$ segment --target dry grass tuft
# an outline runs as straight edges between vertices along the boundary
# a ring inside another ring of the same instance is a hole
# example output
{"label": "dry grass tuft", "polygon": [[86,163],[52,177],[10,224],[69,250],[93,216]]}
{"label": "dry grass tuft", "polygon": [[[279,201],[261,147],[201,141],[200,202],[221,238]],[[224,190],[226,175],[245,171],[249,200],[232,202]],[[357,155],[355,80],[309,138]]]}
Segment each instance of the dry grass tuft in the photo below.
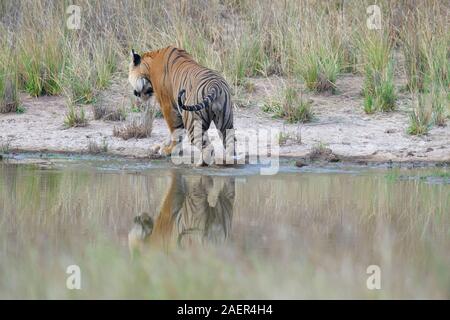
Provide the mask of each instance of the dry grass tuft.
{"label": "dry grass tuft", "polygon": [[83,107],[73,106],[75,105],[70,105],[67,112],[64,120],[64,124],[67,128],[74,127],[84,127],[88,125],[88,121]]}
{"label": "dry grass tuft", "polygon": [[153,127],[153,123],[155,118],[156,110],[154,107],[147,105],[140,117],[140,119],[133,119],[130,123],[125,125],[121,127],[114,127],[113,132],[113,136],[123,138],[121,139],[128,140],[134,138],[138,139],[150,137]]}

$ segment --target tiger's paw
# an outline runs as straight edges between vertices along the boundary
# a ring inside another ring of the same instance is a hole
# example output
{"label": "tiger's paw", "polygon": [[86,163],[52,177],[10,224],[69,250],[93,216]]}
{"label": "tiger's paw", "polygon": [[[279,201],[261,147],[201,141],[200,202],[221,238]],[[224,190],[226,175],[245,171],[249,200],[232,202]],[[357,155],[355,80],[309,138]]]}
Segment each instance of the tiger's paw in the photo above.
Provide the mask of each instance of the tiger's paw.
{"label": "tiger's paw", "polygon": [[212,145],[207,145],[202,151],[202,156],[196,164],[196,167],[201,167],[206,166],[213,165],[215,161],[215,154],[214,149]]}
{"label": "tiger's paw", "polygon": [[162,155],[160,153],[160,149],[161,147],[159,145],[155,145],[151,147],[148,152],[148,156],[152,159],[158,159],[162,158]]}
{"label": "tiger's paw", "polygon": [[151,153],[149,154],[155,154],[153,155],[160,154],[161,146],[162,145],[157,144],[155,145],[154,145],[150,148],[149,152]]}
{"label": "tiger's paw", "polygon": [[171,156],[173,147],[173,145],[169,145],[169,146],[162,147],[160,151],[160,154],[163,156],[167,157]]}

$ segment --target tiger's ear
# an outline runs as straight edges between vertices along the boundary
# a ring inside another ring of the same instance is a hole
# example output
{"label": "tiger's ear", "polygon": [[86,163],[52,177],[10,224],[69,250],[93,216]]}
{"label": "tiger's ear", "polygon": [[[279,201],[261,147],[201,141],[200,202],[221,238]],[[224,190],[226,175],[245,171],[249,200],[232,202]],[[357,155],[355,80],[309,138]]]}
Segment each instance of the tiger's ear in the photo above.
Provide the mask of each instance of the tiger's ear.
{"label": "tiger's ear", "polygon": [[131,50],[131,55],[132,61],[135,66],[139,65],[141,61],[141,57],[140,55],[136,53],[134,49]]}

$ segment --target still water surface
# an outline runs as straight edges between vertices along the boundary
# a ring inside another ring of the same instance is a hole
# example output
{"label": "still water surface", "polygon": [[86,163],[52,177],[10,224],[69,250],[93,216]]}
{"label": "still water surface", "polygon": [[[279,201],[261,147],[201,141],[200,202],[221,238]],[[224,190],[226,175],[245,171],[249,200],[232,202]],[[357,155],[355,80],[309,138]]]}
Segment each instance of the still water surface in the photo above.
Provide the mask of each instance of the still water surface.
{"label": "still water surface", "polygon": [[[8,159],[0,163],[0,298],[329,298],[450,298],[450,170],[445,168],[401,169],[355,167],[296,168],[287,162],[276,176],[261,176],[255,167],[194,169],[169,167],[163,163],[149,164],[137,161],[51,158],[49,162],[32,165],[11,163]],[[67,289],[67,268],[70,264],[79,266],[81,273],[81,290]],[[366,283],[375,284],[366,269],[372,265],[379,266],[381,289],[369,290]]]}

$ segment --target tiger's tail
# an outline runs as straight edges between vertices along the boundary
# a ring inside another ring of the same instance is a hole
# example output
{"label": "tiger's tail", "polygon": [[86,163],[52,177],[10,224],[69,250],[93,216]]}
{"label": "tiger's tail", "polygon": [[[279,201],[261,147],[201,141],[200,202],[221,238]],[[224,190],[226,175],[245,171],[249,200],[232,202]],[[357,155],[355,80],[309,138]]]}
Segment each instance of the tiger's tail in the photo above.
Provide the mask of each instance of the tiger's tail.
{"label": "tiger's tail", "polygon": [[178,95],[178,107],[184,110],[189,111],[198,111],[208,107],[217,97],[217,91],[214,87],[210,92],[204,99],[203,101],[197,104],[188,106],[183,103],[184,98],[186,91],[185,89],[180,90],[179,94]]}

